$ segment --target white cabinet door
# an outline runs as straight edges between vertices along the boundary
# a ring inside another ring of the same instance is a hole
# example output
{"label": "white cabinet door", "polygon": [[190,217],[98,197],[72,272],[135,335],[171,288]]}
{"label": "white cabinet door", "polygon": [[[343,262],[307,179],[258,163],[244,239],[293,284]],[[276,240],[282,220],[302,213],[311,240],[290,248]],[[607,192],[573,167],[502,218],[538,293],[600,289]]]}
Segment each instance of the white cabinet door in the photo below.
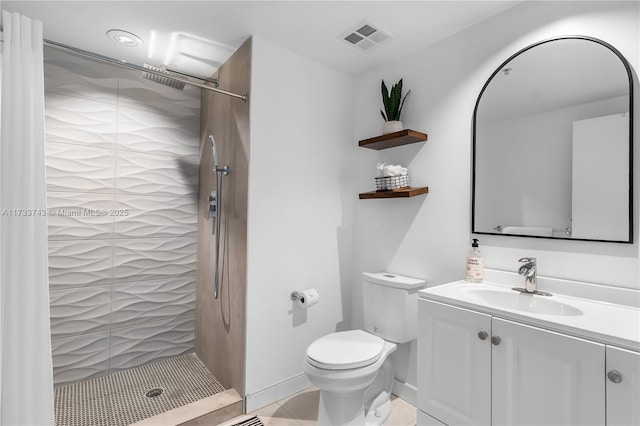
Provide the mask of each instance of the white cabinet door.
{"label": "white cabinet door", "polygon": [[492,346],[492,425],[521,425],[605,425],[605,386],[603,378],[603,367],[605,363],[605,350],[604,345],[533,327],[493,317],[492,325],[493,337],[501,340]]}
{"label": "white cabinet door", "polygon": [[640,425],[640,353],[630,351],[610,346],[606,347],[606,369],[607,375],[606,384],[607,404],[606,402],[607,416],[607,426],[621,426]]}
{"label": "white cabinet door", "polygon": [[491,346],[490,342],[491,330],[491,316],[426,300],[420,299],[418,319],[418,408],[443,423],[450,425],[491,425]]}

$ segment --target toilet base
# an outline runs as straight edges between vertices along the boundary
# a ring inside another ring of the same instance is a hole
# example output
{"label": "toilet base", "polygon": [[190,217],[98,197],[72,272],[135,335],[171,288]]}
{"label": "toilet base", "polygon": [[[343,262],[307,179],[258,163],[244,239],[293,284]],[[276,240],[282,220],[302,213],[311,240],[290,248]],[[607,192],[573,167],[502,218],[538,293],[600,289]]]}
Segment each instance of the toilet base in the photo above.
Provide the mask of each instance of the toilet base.
{"label": "toilet base", "polygon": [[346,393],[326,392],[321,390],[320,395],[317,424],[319,426],[331,426],[335,425],[354,426],[361,426],[365,425],[364,406],[361,391]]}
{"label": "toilet base", "polygon": [[388,358],[381,367],[373,383],[367,389],[364,396],[366,413],[365,416],[365,426],[378,426],[383,424],[389,417],[392,411],[391,404],[391,392],[393,384],[394,375],[392,365],[391,358]]}
{"label": "toilet base", "polygon": [[392,409],[391,402],[389,394],[380,394],[381,399],[385,400],[382,402],[373,409],[369,410],[366,415],[364,424],[367,426],[377,426],[381,425],[390,417]]}
{"label": "toilet base", "polygon": [[391,389],[393,381],[393,372],[391,359],[387,358],[377,372],[375,379],[364,391],[360,389],[349,392],[336,392],[334,388],[330,391],[321,390],[319,404],[317,426],[380,426],[388,419],[391,413]]}
{"label": "toilet base", "polygon": [[[337,394],[334,392],[321,392],[319,404],[317,424],[319,426],[329,425],[362,426],[377,426],[381,425],[389,418],[392,411],[391,401],[389,393],[383,392],[376,398],[374,403],[370,409],[365,413],[361,392],[354,392],[350,394]],[[326,407],[331,407],[329,411]]]}
{"label": "toilet base", "polygon": [[320,388],[320,396],[317,426],[374,426],[381,425],[388,417],[391,411],[390,394],[393,381],[393,372],[390,355],[397,349],[396,343],[386,341],[380,356],[373,364],[361,368],[342,370],[330,370],[317,367],[307,361],[304,364],[304,370],[311,383]]}

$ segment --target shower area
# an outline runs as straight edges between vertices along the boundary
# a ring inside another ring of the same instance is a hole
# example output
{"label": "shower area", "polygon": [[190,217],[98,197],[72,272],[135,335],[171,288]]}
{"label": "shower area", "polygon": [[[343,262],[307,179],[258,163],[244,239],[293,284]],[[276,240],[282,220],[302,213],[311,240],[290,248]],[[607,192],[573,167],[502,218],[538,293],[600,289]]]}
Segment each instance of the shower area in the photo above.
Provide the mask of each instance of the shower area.
{"label": "shower area", "polygon": [[[45,48],[45,114],[50,300],[56,425],[189,424],[190,420],[214,425],[243,413],[244,390],[247,203],[249,140],[249,105],[244,100],[192,86],[144,79],[142,73],[50,47]],[[246,95],[250,89],[251,40],[246,41],[213,76],[225,90]],[[218,164],[228,166],[229,174],[215,173],[211,140],[215,141]],[[210,212],[212,190],[220,199],[217,224]],[[167,410],[172,417],[167,421],[161,419]]]}

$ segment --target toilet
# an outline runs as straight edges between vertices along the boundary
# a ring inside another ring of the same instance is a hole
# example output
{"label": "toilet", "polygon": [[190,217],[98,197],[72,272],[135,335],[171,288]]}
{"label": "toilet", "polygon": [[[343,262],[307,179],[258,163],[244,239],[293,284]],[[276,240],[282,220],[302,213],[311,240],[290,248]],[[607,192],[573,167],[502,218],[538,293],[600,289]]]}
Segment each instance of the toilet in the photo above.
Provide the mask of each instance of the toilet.
{"label": "toilet", "polygon": [[355,330],[336,332],[317,339],[307,348],[304,365],[304,371],[310,382],[320,389],[320,397],[317,425],[327,425],[381,425],[391,414],[390,397],[394,379],[394,373],[390,355],[396,350],[398,344],[406,343],[416,339],[418,291],[426,286],[425,281],[384,272],[376,273],[363,273],[364,330]]}

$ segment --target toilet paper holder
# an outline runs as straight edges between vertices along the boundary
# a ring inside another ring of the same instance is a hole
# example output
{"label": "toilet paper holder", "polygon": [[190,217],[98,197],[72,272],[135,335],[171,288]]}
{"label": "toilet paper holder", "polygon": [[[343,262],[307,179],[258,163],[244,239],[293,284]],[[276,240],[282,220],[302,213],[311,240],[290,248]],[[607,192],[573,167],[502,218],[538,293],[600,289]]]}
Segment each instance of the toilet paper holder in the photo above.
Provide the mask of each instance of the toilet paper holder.
{"label": "toilet paper holder", "polygon": [[310,288],[305,290],[299,291],[292,291],[290,297],[294,304],[300,307],[305,309],[314,305],[318,303],[319,299],[319,294],[317,290],[313,288]]}
{"label": "toilet paper holder", "polygon": [[296,291],[292,291],[290,295],[291,300],[293,301],[297,301],[300,299],[301,302],[304,303],[304,294],[300,292]]}

